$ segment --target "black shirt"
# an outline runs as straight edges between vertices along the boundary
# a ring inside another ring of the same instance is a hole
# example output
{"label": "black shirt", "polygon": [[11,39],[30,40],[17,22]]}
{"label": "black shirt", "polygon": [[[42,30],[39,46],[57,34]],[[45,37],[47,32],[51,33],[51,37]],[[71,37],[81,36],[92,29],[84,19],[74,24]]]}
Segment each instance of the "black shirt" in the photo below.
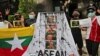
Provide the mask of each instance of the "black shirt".
{"label": "black shirt", "polygon": [[37,19],[27,19],[25,22],[25,26],[29,26],[37,21],[35,20]]}

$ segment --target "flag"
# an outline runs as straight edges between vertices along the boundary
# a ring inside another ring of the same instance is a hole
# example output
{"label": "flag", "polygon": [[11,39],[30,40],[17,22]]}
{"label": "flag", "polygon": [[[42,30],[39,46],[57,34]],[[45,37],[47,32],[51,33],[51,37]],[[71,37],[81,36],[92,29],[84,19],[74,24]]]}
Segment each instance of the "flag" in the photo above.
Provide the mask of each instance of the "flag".
{"label": "flag", "polygon": [[25,27],[23,28],[16,28],[4,29],[0,29],[0,56],[22,56],[22,55],[26,50],[29,44],[32,39],[34,32],[33,34],[34,30],[32,27]]}

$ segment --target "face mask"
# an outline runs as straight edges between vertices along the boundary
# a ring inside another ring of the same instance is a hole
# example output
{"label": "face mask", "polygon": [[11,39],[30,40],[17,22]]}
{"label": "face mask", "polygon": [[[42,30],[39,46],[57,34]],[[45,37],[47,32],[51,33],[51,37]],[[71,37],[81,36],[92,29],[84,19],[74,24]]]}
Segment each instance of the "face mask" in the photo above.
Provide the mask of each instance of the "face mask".
{"label": "face mask", "polygon": [[95,12],[90,12],[89,14],[88,12],[88,17],[92,17],[95,16]]}
{"label": "face mask", "polygon": [[29,15],[30,20],[31,19],[34,19],[36,17],[33,15]]}

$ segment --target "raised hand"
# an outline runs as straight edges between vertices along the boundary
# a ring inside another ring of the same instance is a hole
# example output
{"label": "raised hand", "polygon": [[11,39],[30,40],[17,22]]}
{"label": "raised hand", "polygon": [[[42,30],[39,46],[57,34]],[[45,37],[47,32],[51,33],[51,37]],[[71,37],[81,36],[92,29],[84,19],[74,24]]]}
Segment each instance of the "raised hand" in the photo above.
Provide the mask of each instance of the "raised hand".
{"label": "raised hand", "polygon": [[6,10],[5,8],[5,14],[8,15],[9,15],[10,11],[11,10],[7,8]]}

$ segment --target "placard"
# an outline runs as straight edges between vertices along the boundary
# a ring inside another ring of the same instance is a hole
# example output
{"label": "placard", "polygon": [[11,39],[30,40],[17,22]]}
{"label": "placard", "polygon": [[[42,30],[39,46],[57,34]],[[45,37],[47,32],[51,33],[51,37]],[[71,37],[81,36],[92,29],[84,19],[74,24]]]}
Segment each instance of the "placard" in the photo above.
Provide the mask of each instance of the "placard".
{"label": "placard", "polygon": [[79,26],[79,20],[70,20],[71,29],[72,28],[80,27]]}
{"label": "placard", "polygon": [[25,53],[24,52],[23,56],[70,56],[72,52],[74,55],[75,56],[79,56],[74,40],[69,26],[68,22],[66,18],[66,14],[65,16],[64,12],[47,12],[49,13],[45,12],[42,12],[38,14],[37,20],[35,26],[35,30],[34,34],[36,34],[32,37],[34,37],[31,42]]}
{"label": "placard", "polygon": [[92,18],[85,18],[87,19],[83,19],[79,20],[79,23],[81,27],[88,27],[92,26],[91,19]]}

